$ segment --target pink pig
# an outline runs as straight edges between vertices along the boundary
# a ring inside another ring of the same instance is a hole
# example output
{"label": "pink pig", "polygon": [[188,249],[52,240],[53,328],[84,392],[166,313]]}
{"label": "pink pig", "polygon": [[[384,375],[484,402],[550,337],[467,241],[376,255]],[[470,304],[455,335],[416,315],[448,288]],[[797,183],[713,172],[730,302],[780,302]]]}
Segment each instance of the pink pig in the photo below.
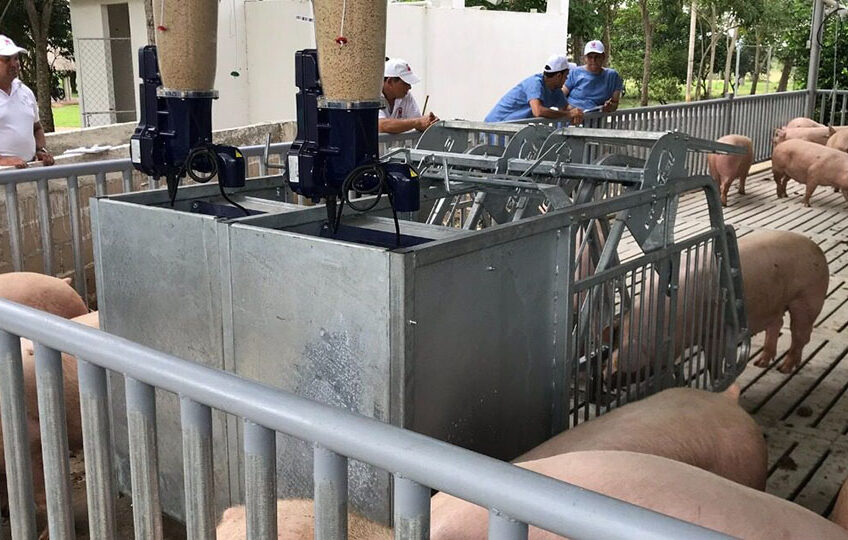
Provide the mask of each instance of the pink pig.
{"label": "pink pig", "polygon": [[720,189],[722,206],[727,206],[727,195],[734,179],[739,178],[738,194],[745,195],[745,183],[753,157],[752,142],[750,138],[742,135],[731,134],[719,138],[716,142],[740,146],[746,149],[746,154],[709,154],[707,159],[710,173]]}
{"label": "pink pig", "polygon": [[810,199],[818,185],[833,186],[841,191],[844,198],[848,201],[848,154],[835,149],[802,140],[789,140],[775,147],[772,157],[772,170],[777,189],[777,198],[788,197],[786,189],[790,178],[806,186],[803,201],[804,206],[810,207]]}

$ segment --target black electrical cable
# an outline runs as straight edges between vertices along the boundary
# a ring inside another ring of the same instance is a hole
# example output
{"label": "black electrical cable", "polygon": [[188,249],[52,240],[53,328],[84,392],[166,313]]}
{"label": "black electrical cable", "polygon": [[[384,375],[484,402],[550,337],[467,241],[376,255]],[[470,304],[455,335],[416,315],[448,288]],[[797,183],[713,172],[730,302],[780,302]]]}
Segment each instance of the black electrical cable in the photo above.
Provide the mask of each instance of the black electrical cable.
{"label": "black electrical cable", "polygon": [[223,198],[232,205],[239,209],[243,212],[245,216],[251,215],[248,209],[247,209],[230,198],[224,190],[223,186],[219,181],[219,186],[220,192]]}
{"label": "black electrical cable", "polygon": [[[379,163],[374,163],[355,168],[344,180],[341,187],[341,201],[338,207],[336,219],[332,225],[334,234],[336,233],[340,224],[345,203],[353,210],[357,212],[366,212],[376,207],[384,193],[387,194],[392,212],[395,226],[396,245],[400,247],[400,233],[399,222],[392,195],[388,185],[387,175],[384,167]],[[358,206],[349,198],[351,191],[359,195],[373,195],[373,200],[368,205]],[[369,179],[375,185],[370,185]]]}
{"label": "black electrical cable", "polygon": [[[218,176],[219,170],[217,160],[217,156],[213,149],[207,146],[198,146],[190,151],[186,159],[185,164],[186,174],[194,181],[200,183],[205,183]],[[202,156],[206,158],[211,166],[211,173],[200,175],[194,167],[194,161]],[[221,195],[228,203],[242,211],[245,216],[249,216],[250,212],[246,208],[232,200],[224,190],[219,178],[218,184]]]}

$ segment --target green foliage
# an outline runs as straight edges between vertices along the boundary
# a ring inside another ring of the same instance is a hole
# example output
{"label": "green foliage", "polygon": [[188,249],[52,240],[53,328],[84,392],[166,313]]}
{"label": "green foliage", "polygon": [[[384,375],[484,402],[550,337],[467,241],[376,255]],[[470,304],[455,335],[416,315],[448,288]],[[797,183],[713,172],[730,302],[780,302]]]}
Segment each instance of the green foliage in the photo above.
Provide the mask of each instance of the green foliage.
{"label": "green foliage", "polygon": [[677,102],[682,100],[683,96],[683,87],[677,78],[663,77],[652,77],[649,88],[649,100],[656,101],[662,104]]}

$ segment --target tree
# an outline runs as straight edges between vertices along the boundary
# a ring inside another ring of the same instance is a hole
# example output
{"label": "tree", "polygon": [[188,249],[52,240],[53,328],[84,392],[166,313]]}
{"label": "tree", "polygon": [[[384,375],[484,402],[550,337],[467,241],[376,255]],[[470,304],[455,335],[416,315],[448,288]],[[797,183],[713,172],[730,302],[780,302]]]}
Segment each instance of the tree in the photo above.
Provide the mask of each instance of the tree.
{"label": "tree", "polygon": [[648,91],[651,74],[651,58],[653,31],[653,25],[651,21],[651,16],[648,4],[648,0],[639,0],[639,6],[645,43],[644,54],[640,104],[643,106],[648,106]]}
{"label": "tree", "polygon": [[144,7],[147,33],[148,45],[155,45],[155,28],[153,7],[152,0],[144,0]]}
{"label": "tree", "polygon": [[49,63],[47,55],[50,23],[53,12],[53,0],[25,0],[25,5],[30,24],[30,29],[35,45],[34,55],[35,59],[36,82],[39,113],[42,126],[46,132],[54,131],[51,94],[51,76]]}

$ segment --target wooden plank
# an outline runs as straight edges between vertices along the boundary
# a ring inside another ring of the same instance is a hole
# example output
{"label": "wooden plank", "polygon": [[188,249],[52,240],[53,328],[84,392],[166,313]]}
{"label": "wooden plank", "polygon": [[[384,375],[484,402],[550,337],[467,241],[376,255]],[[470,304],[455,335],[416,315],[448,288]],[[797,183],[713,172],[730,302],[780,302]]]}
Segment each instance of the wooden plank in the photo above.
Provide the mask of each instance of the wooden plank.
{"label": "wooden plank", "polygon": [[795,502],[814,512],[823,515],[830,510],[831,505],[848,475],[848,446],[841,444],[832,444],[829,453],[814,474],[813,479],[804,486],[794,499]]}
{"label": "wooden plank", "polygon": [[832,432],[845,433],[848,428],[848,392],[844,392],[829,409],[815,427],[821,432]]}
{"label": "wooden plank", "polygon": [[[814,474],[826,455],[830,445],[830,441],[805,434],[777,429],[769,429],[769,442],[773,437],[776,442],[785,438],[797,443],[792,449],[777,460],[767,479],[767,492],[785,499],[790,499],[799,492],[813,480]],[[781,441],[781,445],[786,443]]]}
{"label": "wooden plank", "polygon": [[784,375],[784,381],[779,382],[773,393],[769,396],[767,401],[763,402],[759,410],[754,409],[758,418],[763,418],[771,420],[781,420],[789,416],[800,405],[804,398],[814,391],[819,384],[825,380],[835,367],[846,354],[846,344],[827,342],[826,346],[814,351],[804,367],[788,375]]}
{"label": "wooden plank", "polygon": [[[763,368],[766,372],[752,384],[746,388],[740,399],[740,403],[745,403],[744,407],[752,414],[756,414],[788,381],[789,376],[778,371],[776,367],[782,360],[788,347],[788,342],[781,347],[779,342],[777,361],[767,368]],[[799,371],[805,369],[820,349],[824,348],[827,342],[821,339],[814,334],[813,338],[806,348],[800,366],[795,370]]]}

